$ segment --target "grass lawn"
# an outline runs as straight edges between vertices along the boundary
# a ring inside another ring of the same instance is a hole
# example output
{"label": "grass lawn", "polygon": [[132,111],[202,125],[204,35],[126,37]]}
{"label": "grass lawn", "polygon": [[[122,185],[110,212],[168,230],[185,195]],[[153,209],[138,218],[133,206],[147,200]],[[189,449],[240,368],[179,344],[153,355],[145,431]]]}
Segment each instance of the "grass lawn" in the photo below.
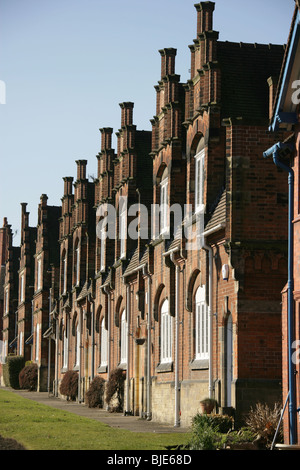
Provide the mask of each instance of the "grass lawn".
{"label": "grass lawn", "polygon": [[30,450],[163,450],[168,446],[183,444],[187,442],[188,434],[176,433],[165,434],[147,433],[136,433],[129,431],[112,428],[106,424],[53,408],[21,397],[9,391],[0,390],[0,435],[6,438],[13,438]]}

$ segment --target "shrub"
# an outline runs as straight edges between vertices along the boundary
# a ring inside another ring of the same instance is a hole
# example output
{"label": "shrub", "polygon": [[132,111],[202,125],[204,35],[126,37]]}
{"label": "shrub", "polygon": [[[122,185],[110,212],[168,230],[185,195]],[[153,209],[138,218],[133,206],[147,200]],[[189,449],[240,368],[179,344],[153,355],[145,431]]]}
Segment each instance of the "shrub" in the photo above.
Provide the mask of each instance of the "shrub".
{"label": "shrub", "polygon": [[7,355],[5,364],[3,364],[3,377],[5,385],[5,386],[15,388],[13,389],[18,389],[19,387],[19,374],[25,364],[25,361],[23,356],[8,356]]}
{"label": "shrub", "polygon": [[19,385],[21,389],[27,389],[31,391],[36,390],[37,390],[38,374],[38,367],[36,363],[29,363],[27,362],[24,368],[20,371],[19,376]]}
{"label": "shrub", "polygon": [[233,419],[232,417],[227,415],[211,414],[202,414],[198,413],[193,417],[192,422],[193,426],[196,427],[200,427],[204,425],[206,423],[216,429],[218,432],[223,433],[227,433],[233,429]]}
{"label": "shrub", "polygon": [[75,371],[70,370],[65,373],[60,385],[60,393],[70,399],[74,401],[77,398],[78,394],[78,373]]}
{"label": "shrub", "polygon": [[[223,439],[222,434],[219,433],[217,425],[213,424],[214,423],[207,420],[203,419],[193,419],[192,426],[192,432],[190,440],[188,444],[190,450],[217,450],[223,446],[223,440],[225,443],[225,436]],[[206,417],[208,415],[202,415]]]}
{"label": "shrub", "polygon": [[86,394],[86,398],[89,408],[102,407],[103,407],[104,389],[105,385],[105,381],[102,377],[96,376],[91,383],[89,388]]}
{"label": "shrub", "polygon": [[[255,408],[251,408],[245,420],[245,422],[249,429],[257,435],[266,441],[266,445],[271,444],[277,428],[280,419],[281,411],[281,405],[277,402],[272,410],[267,404],[258,403]],[[279,440],[282,439],[283,433],[282,425],[279,430],[278,437]]]}
{"label": "shrub", "polygon": [[106,401],[109,406],[114,398],[116,398],[117,404],[111,408],[111,411],[122,411],[123,407],[124,397],[124,387],[125,375],[122,369],[116,367],[111,373],[109,379],[107,383],[106,394]]}

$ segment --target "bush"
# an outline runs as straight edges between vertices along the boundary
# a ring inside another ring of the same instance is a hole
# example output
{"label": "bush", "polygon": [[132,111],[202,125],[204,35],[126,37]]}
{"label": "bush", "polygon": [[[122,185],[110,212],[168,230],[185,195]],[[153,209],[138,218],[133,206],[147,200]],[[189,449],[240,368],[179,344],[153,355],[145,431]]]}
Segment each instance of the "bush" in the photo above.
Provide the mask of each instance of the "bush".
{"label": "bush", "polygon": [[86,394],[86,398],[89,408],[102,407],[103,407],[105,381],[102,377],[96,376],[91,383],[89,388]]}
{"label": "bush", "polygon": [[222,435],[218,432],[218,427],[211,422],[204,420],[193,419],[192,430],[191,438],[188,444],[190,450],[216,450],[222,447],[224,439],[222,439]]}
{"label": "bush", "polygon": [[3,377],[5,385],[5,386],[10,387],[15,389],[19,389],[19,375],[20,371],[24,368],[25,362],[24,357],[22,356],[8,356],[7,355],[5,364],[3,364]]}
{"label": "bush", "polygon": [[65,373],[60,385],[60,393],[65,396],[69,399],[75,401],[78,395],[78,374],[76,371],[72,371],[70,370]]}
{"label": "bush", "polygon": [[221,433],[227,433],[233,429],[233,418],[227,415],[211,414],[202,414],[198,413],[193,417],[192,422],[193,427],[200,427],[205,425],[203,424],[208,424]]}
{"label": "bush", "polygon": [[36,363],[26,363],[25,367],[20,371],[19,376],[19,385],[21,389],[27,389],[31,391],[37,390],[38,374],[38,367]]}
{"label": "bush", "polygon": [[111,411],[122,411],[123,407],[124,399],[124,387],[125,375],[122,369],[116,367],[111,373],[109,379],[107,383],[106,394],[106,402],[109,406],[114,398],[116,398],[117,404],[111,408]]}
{"label": "bush", "polygon": [[[267,446],[272,443],[280,418],[281,414],[281,405],[277,403],[275,404],[273,410],[266,404],[258,403],[255,408],[251,408],[245,420],[245,422],[249,429],[258,436],[265,440]],[[278,439],[282,441],[283,434],[283,430],[281,425],[278,435]]]}

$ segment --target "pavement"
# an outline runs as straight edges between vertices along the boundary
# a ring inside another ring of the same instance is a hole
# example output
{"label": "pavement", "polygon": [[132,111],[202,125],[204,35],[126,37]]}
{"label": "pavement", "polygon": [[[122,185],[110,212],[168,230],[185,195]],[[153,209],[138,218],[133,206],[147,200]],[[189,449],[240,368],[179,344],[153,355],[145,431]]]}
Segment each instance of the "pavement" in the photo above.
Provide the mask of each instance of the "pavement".
{"label": "pavement", "polygon": [[125,429],[133,432],[174,433],[184,433],[189,432],[188,428],[176,427],[173,425],[154,422],[135,416],[124,415],[123,413],[111,413],[103,409],[97,408],[89,408],[87,405],[76,402],[70,401],[55,397],[47,392],[33,392],[25,390],[18,390],[2,387],[27,399],[61,410],[73,413],[80,416],[102,422],[114,428]]}

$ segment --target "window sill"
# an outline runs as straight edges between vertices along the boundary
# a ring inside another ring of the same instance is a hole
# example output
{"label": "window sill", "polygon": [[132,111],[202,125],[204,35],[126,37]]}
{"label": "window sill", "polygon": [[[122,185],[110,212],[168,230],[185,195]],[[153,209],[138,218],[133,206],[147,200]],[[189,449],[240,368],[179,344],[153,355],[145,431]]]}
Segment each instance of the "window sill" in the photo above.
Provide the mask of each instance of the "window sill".
{"label": "window sill", "polygon": [[190,362],[189,367],[192,370],[207,370],[209,367],[209,359],[195,359]]}
{"label": "window sill", "polygon": [[97,370],[98,373],[106,373],[108,368],[107,369],[107,365],[100,365]]}
{"label": "window sill", "polygon": [[118,369],[119,368],[123,370],[127,370],[127,363],[121,363],[118,365]]}
{"label": "window sill", "polygon": [[168,372],[172,372],[173,370],[173,362],[165,362],[167,363],[162,363],[158,364],[156,368],[156,372],[161,373]]}

